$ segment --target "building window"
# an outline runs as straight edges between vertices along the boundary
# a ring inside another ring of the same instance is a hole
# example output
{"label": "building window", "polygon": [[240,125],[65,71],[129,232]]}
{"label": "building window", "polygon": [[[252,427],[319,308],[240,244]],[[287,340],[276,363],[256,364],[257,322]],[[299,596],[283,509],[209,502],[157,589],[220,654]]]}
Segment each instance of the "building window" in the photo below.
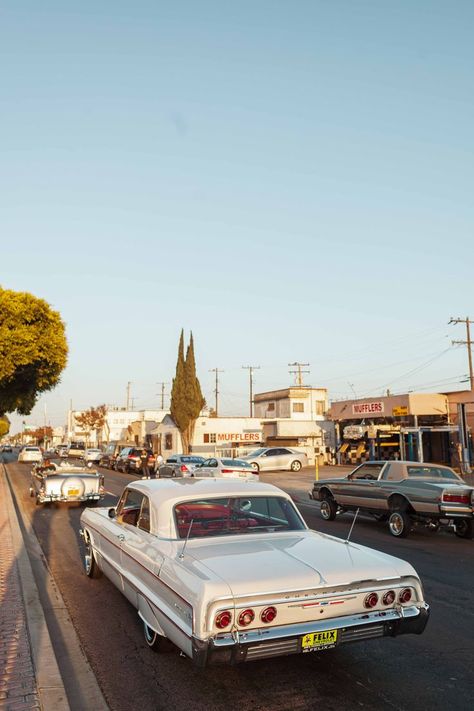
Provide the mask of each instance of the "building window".
{"label": "building window", "polygon": [[267,411],[275,411],[275,403],[273,402],[269,403],[268,402]]}
{"label": "building window", "polygon": [[304,403],[302,403],[294,402],[292,405],[292,411],[295,413],[303,413],[304,411]]}
{"label": "building window", "polygon": [[216,434],[214,433],[204,433],[203,436],[203,442],[206,443],[216,443]]}
{"label": "building window", "polygon": [[316,401],[316,414],[319,415],[324,415],[325,413],[325,402],[323,401]]}
{"label": "building window", "polygon": [[172,444],[173,438],[172,433],[166,433],[165,436],[165,450],[171,450],[173,445]]}
{"label": "building window", "polygon": [[214,433],[210,433],[209,436],[209,442],[212,443],[216,443],[216,434]]}

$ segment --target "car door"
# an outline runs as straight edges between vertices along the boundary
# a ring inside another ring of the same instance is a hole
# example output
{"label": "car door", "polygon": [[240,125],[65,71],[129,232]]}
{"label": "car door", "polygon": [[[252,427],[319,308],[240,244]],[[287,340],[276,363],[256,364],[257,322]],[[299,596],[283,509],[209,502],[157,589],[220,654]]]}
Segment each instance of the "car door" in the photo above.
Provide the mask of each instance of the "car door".
{"label": "car door", "polygon": [[211,459],[206,459],[202,464],[198,465],[197,466],[194,471],[194,477],[207,477],[213,475],[211,474],[210,465]]}
{"label": "car door", "polygon": [[260,470],[266,471],[274,469],[276,464],[277,458],[276,452],[278,452],[278,448],[271,448],[262,454],[262,456],[258,458],[258,463]]}
{"label": "car door", "polygon": [[299,458],[295,454],[286,448],[281,448],[278,450],[277,461],[278,470],[279,469],[289,470],[292,462]]}
{"label": "car door", "polygon": [[150,592],[156,585],[156,580],[163,561],[163,556],[158,550],[155,537],[150,534],[150,501],[146,495],[131,489],[132,494],[129,499],[132,505],[122,516],[121,562],[124,594],[135,607],[139,608],[139,597],[141,593],[147,600],[150,596]]}
{"label": "car door", "polygon": [[164,464],[162,464],[159,470],[159,477],[172,477],[173,475],[174,468],[177,462],[177,457],[169,457]]}
{"label": "car door", "polygon": [[337,498],[339,503],[363,508],[374,509],[379,508],[381,497],[380,485],[378,481],[379,476],[385,464],[384,462],[366,462],[352,472],[351,477],[341,489],[341,493]]}
{"label": "car door", "polygon": [[119,589],[123,590],[122,577],[121,546],[124,535],[124,528],[122,520],[122,515],[131,504],[128,499],[129,495],[129,489],[125,489],[119,501],[115,510],[115,516],[111,518],[107,517],[101,518],[101,526],[99,544],[99,548],[101,559],[101,566],[105,574]]}

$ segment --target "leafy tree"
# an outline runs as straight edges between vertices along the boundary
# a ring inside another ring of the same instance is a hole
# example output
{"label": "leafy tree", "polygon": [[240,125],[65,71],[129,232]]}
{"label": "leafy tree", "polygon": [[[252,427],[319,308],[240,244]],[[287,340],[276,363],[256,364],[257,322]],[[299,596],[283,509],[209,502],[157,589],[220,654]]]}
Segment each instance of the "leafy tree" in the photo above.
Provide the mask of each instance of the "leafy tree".
{"label": "leafy tree", "polygon": [[44,445],[46,441],[51,441],[53,436],[53,429],[49,426],[43,426],[45,427],[40,427],[35,430],[28,432],[28,435],[36,440],[37,445]]}
{"label": "leafy tree", "polygon": [[81,427],[86,437],[86,443],[87,445],[91,431],[95,431],[97,434],[97,440],[99,440],[99,435],[104,428],[108,429],[107,416],[107,408],[105,404],[96,407],[92,407],[80,414],[75,416],[76,423]]}
{"label": "leafy tree", "polygon": [[194,432],[196,419],[205,403],[196,373],[193,338],[191,333],[190,342],[184,359],[184,333],[182,329],[180,337],[175,377],[172,384],[170,414],[180,432],[184,453],[189,453]]}
{"label": "leafy tree", "polygon": [[3,417],[0,417],[0,439],[6,435],[9,431],[10,427],[10,423],[9,419],[5,416],[1,416]]}
{"label": "leafy tree", "polygon": [[39,394],[50,390],[58,384],[62,372],[66,365],[68,350],[64,324],[59,313],[51,309],[47,302],[28,293],[6,290],[0,288],[0,414],[16,411],[21,414],[30,414]]}

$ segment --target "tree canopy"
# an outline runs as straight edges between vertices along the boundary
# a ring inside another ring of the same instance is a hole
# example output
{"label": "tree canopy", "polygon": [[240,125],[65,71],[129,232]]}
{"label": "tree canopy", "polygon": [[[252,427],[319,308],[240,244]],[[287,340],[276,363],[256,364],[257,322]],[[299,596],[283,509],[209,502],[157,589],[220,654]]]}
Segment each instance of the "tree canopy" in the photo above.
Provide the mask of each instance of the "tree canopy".
{"label": "tree canopy", "polygon": [[185,357],[184,359],[184,334],[181,330],[175,378],[172,385],[170,413],[180,432],[184,453],[188,453],[192,442],[196,421],[205,403],[196,371],[193,335],[191,334]]}
{"label": "tree canopy", "polygon": [[99,439],[99,434],[102,430],[104,428],[108,429],[107,416],[107,406],[104,404],[96,407],[92,407],[78,415],[75,415],[76,423],[82,428],[87,440],[91,431],[96,431]]}
{"label": "tree canopy", "polygon": [[58,384],[62,372],[66,365],[68,350],[64,324],[58,312],[53,310],[47,302],[28,293],[5,290],[0,287],[0,415],[15,411],[25,415],[30,413],[40,393],[51,390]]}
{"label": "tree canopy", "polygon": [[0,439],[4,436],[9,433],[10,427],[10,423],[9,419],[5,416],[0,416]]}

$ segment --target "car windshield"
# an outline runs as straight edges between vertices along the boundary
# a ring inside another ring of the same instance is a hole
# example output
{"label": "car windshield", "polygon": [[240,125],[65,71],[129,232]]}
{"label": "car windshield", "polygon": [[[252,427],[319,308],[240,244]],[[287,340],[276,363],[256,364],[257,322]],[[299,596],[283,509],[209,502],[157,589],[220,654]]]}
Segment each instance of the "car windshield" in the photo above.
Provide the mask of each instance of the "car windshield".
{"label": "car windshield", "polygon": [[245,456],[250,457],[255,457],[260,455],[266,451],[267,451],[266,448],[261,448],[254,450],[247,455]]}
{"label": "car windshield", "polygon": [[409,477],[430,479],[434,478],[439,479],[445,479],[459,481],[460,479],[455,472],[447,468],[439,466],[440,467],[430,466],[431,467],[423,466],[407,466],[407,473]]}
{"label": "car windshield", "polygon": [[237,459],[221,459],[221,463],[225,466],[243,468],[253,470],[252,465],[247,462]]}
{"label": "car windshield", "polygon": [[201,463],[205,460],[204,459],[203,457],[195,456],[182,456],[181,458],[180,456],[180,461],[186,463]]}
{"label": "car windshield", "polygon": [[253,497],[235,497],[215,499],[201,499],[193,501],[189,501],[176,505],[174,511],[178,538],[194,538],[235,535],[258,533],[275,533],[285,531],[303,530],[305,528],[293,504],[285,498],[276,496],[257,496]]}

